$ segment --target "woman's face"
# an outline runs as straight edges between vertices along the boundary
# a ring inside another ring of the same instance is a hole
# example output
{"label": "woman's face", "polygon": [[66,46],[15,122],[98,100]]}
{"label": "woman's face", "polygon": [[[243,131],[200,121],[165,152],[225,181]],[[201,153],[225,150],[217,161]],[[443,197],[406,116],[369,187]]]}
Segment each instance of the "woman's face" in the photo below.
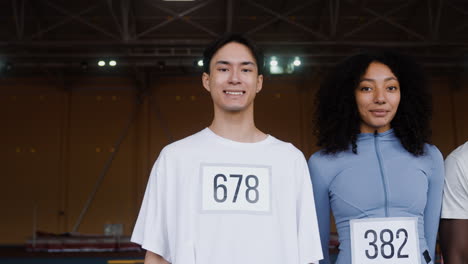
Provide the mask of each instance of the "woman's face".
{"label": "woman's face", "polygon": [[361,133],[373,133],[376,131],[379,133],[389,130],[391,128],[390,124],[396,114],[400,100],[400,86],[397,78],[390,69],[389,67],[384,64],[377,62],[372,62],[369,65],[365,73],[361,78],[358,86],[355,91],[355,96],[358,110],[360,115],[361,121],[360,127]]}

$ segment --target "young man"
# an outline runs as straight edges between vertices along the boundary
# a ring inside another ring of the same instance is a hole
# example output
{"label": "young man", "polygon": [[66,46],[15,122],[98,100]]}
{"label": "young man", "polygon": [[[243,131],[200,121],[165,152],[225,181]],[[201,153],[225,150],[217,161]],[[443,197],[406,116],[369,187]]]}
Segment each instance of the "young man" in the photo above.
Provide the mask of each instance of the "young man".
{"label": "young man", "polygon": [[440,241],[444,262],[448,264],[461,264],[468,263],[468,141],[453,151],[445,160],[445,171],[446,175],[445,181],[441,220],[439,231]]}
{"label": "young man", "polygon": [[133,234],[132,240],[147,250],[145,263],[202,264],[302,264],[318,262],[322,257],[312,190],[306,162],[302,153],[291,144],[283,142],[259,130],[254,123],[254,98],[263,86],[263,57],[254,44],[240,35],[230,34],[213,42],[204,52],[204,72],[202,78],[203,85],[212,97],[214,109],[214,119],[209,127],[191,136],[166,146],[161,152],[152,170],[143,202]]}

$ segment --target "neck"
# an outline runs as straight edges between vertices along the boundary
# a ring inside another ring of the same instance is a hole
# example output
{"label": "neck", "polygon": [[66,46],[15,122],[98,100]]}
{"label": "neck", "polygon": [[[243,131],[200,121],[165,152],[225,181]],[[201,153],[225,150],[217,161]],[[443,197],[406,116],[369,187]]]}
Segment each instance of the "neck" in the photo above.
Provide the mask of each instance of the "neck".
{"label": "neck", "polygon": [[214,119],[212,123],[209,127],[213,132],[222,137],[235,141],[249,143],[253,143],[258,142],[265,139],[267,135],[261,131],[255,126],[253,118],[253,111],[249,112],[239,111],[241,112],[220,112],[215,110],[215,115]]}
{"label": "neck", "polygon": [[391,127],[389,126],[380,127],[376,127],[362,126],[361,124],[360,133],[371,133],[375,134],[376,133],[382,133],[387,131],[391,129]]}

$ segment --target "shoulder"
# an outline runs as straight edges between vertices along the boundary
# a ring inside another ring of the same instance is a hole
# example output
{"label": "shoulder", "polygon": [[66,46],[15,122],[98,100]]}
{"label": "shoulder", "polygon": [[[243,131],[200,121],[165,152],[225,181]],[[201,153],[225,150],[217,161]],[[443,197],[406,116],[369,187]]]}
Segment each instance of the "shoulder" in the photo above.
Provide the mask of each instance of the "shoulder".
{"label": "shoulder", "polygon": [[283,141],[274,137],[270,135],[270,140],[268,145],[271,151],[278,153],[279,153],[286,158],[291,157],[289,158],[297,159],[299,158],[305,160],[304,154],[295,146],[292,143]]}
{"label": "shoulder", "polygon": [[433,165],[436,166],[441,164],[439,163],[443,163],[443,156],[439,149],[434,145],[426,143],[424,147],[425,147],[426,157],[427,155],[430,159],[430,162],[433,162]]}
{"label": "shoulder", "polygon": [[344,151],[333,154],[327,153],[323,150],[320,150],[311,155],[311,156],[308,161],[309,165],[314,164],[319,164],[322,166],[326,166],[331,165],[335,166],[341,162],[345,162],[350,159],[358,157],[360,157],[350,151]]}
{"label": "shoulder", "polygon": [[425,168],[427,168],[427,173],[431,181],[435,181],[438,182],[443,185],[444,175],[445,174],[444,169],[444,161],[443,156],[439,149],[434,145],[425,143],[425,148],[426,154],[422,158],[426,158],[423,163]]}
{"label": "shoulder", "polygon": [[329,181],[342,170],[346,161],[346,157],[350,154],[343,152],[332,154],[326,154],[323,150],[319,150],[310,157],[308,161],[308,165],[312,179],[315,181],[319,178],[324,178],[322,179],[328,182]]}
{"label": "shoulder", "polygon": [[207,132],[206,134],[206,129],[205,129],[179,140],[176,141],[167,145],[162,149],[161,154],[162,155],[166,155],[179,154],[182,152],[192,149],[197,148],[205,143],[208,137]]}
{"label": "shoulder", "polygon": [[176,141],[167,145],[160,151],[159,155],[153,165],[152,172],[158,174],[163,174],[169,170],[177,168],[179,163],[190,159],[190,155],[192,155],[201,149],[204,143],[199,141],[203,141],[202,131],[199,132],[184,138]]}
{"label": "shoulder", "polygon": [[309,157],[309,162],[311,162],[326,161],[331,159],[336,155],[327,154],[322,150],[320,150],[312,154],[310,158]]}
{"label": "shoulder", "polygon": [[448,155],[445,161],[445,165],[447,174],[447,177],[451,177],[452,174],[455,174],[455,172],[464,173],[468,172],[468,142],[466,142],[466,143],[458,147]]}
{"label": "shoulder", "polygon": [[468,162],[468,140],[467,142],[459,146],[448,155],[447,159],[451,158],[452,159],[456,159],[457,161],[461,161]]}

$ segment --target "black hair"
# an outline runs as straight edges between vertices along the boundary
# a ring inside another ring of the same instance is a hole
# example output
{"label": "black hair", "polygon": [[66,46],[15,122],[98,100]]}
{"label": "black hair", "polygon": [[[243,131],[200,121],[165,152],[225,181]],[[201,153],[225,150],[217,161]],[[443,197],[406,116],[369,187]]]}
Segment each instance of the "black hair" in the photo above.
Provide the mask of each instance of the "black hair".
{"label": "black hair", "polygon": [[390,68],[397,78],[400,85],[400,102],[395,116],[391,122],[391,126],[404,148],[415,156],[424,155],[424,144],[430,142],[431,129],[430,122],[432,115],[432,99],[426,78],[420,65],[411,58],[407,56],[386,50],[380,51],[365,52],[349,57],[334,67],[322,83],[316,97],[316,107],[314,116],[315,126],[315,133],[318,138],[318,146],[322,147],[326,154],[334,154],[351,149],[357,155],[357,136],[360,132],[361,119],[357,107],[355,96],[355,90],[371,62],[379,62]]}
{"label": "black hair", "polygon": [[215,53],[225,45],[231,42],[239,43],[245,45],[251,52],[256,61],[258,73],[260,75],[262,75],[264,71],[264,57],[263,53],[257,45],[253,41],[246,37],[241,34],[233,33],[228,33],[219,38],[215,40],[206,47],[203,54],[203,71],[208,74],[210,73],[210,64],[211,60]]}

